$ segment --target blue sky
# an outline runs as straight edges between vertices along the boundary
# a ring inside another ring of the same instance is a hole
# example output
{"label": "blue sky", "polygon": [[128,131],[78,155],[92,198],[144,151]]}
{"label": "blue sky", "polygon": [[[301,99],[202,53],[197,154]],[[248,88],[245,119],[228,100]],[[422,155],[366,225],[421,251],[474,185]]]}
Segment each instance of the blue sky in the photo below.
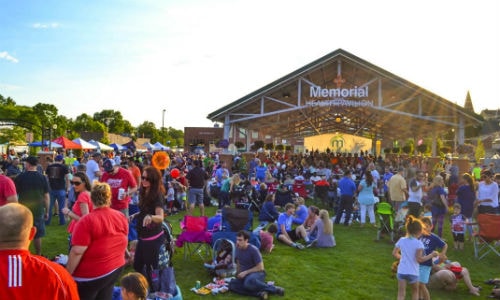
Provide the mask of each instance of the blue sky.
{"label": "blue sky", "polygon": [[162,110],[166,108],[165,125],[180,129],[186,126],[213,126],[206,117],[209,113],[322,56],[341,48],[462,106],[469,89],[476,111],[500,108],[500,0],[475,1],[387,1],[352,0],[348,1],[218,0],[62,1],[16,1],[0,0],[0,95],[12,97],[18,104],[32,106],[39,102],[54,104],[62,115],[73,118],[83,113],[91,114],[106,109],[119,110],[135,127],[145,121],[152,121],[160,128],[162,119]]}

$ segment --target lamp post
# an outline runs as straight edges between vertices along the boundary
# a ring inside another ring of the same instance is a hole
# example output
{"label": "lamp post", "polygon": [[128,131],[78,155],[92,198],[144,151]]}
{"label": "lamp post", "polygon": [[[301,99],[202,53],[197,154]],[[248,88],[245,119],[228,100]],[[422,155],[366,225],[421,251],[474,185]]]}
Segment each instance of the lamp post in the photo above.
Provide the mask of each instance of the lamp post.
{"label": "lamp post", "polygon": [[[52,136],[52,132],[54,129],[54,133],[57,128],[57,124],[53,124],[51,128],[49,130],[49,151],[52,151],[52,141],[51,143]],[[43,141],[42,142],[43,144]]]}
{"label": "lamp post", "polygon": [[[164,124],[166,109],[163,109],[162,112],[162,126],[161,128],[162,138],[165,138],[164,133]],[[162,141],[164,141],[163,139]]]}

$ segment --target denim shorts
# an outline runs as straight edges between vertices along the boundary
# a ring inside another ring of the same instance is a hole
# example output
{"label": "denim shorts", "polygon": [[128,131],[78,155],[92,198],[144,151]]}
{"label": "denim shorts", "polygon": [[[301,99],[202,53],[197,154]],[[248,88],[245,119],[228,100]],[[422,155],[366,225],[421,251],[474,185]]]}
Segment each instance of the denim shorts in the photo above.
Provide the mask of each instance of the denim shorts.
{"label": "denim shorts", "polygon": [[402,274],[398,273],[397,275],[397,279],[400,280],[406,280],[409,284],[413,284],[418,282],[419,278],[418,275]]}

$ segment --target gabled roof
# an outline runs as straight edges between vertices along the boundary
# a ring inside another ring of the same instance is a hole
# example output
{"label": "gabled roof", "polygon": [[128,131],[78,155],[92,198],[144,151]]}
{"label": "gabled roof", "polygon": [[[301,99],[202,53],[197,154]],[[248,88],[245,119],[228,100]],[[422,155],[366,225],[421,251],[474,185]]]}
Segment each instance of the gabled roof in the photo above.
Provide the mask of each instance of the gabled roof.
{"label": "gabled roof", "polygon": [[[400,77],[368,62],[342,49],[338,49],[255,91],[209,114],[207,118],[214,122],[224,123],[227,119],[231,125],[258,131],[278,137],[300,137],[333,132],[341,132],[373,138],[400,139],[429,136],[433,132],[448,130],[461,126],[478,125],[483,121],[480,116]],[[367,88],[368,96],[362,99],[358,98],[337,96],[318,99],[318,95],[311,92],[312,87],[328,90],[341,89]],[[327,100],[334,105],[310,105],[319,100]],[[354,103],[359,100],[372,105],[360,106]]]}

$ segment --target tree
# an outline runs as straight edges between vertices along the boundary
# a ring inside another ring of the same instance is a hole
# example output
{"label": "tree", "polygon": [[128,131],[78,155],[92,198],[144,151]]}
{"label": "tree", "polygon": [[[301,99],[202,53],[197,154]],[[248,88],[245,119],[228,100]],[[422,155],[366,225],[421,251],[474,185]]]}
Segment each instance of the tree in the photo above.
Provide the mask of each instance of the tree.
{"label": "tree", "polygon": [[485,150],[484,145],[481,139],[482,138],[478,138],[477,143],[475,154],[475,158],[478,163],[482,157],[483,158],[484,158],[486,153]]}
{"label": "tree", "polygon": [[143,138],[143,137],[157,140],[157,130],[154,123],[149,121],[146,121],[137,127],[137,136]]}
{"label": "tree", "polygon": [[244,143],[240,141],[236,141],[234,144],[236,148],[242,148],[246,145]]}

